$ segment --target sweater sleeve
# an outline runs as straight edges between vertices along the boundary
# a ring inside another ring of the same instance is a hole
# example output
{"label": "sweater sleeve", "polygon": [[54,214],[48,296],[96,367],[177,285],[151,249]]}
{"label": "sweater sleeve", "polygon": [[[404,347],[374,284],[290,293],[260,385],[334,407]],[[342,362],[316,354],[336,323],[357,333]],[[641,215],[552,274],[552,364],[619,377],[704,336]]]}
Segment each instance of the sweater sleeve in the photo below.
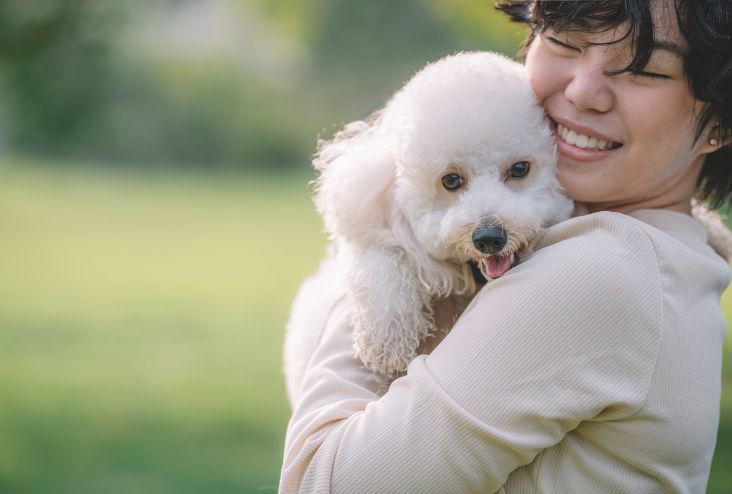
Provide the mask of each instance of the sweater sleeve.
{"label": "sweater sleeve", "polygon": [[346,307],[332,318],[303,381],[303,399],[295,409],[288,430],[280,492],[390,493],[496,492],[512,471],[532,461],[539,452],[557,444],[582,421],[620,420],[633,414],[644,402],[656,362],[662,322],[662,294],[654,246],[642,230],[600,214],[599,220],[574,222],[553,231],[554,239],[527,261],[482,289],[445,339],[430,356],[420,356],[410,364],[407,375],[393,382],[385,396],[378,397],[374,378],[353,360]]}

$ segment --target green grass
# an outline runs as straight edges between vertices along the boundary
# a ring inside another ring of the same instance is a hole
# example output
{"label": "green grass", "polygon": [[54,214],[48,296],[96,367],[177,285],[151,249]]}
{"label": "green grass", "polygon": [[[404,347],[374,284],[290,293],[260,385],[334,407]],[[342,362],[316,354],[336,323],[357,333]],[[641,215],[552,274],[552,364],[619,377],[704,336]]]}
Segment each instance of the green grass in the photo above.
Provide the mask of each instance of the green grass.
{"label": "green grass", "polygon": [[[63,493],[251,493],[276,491],[288,410],[280,367],[283,330],[291,300],[300,281],[316,267],[325,242],[306,190],[306,176],[274,177],[170,171],[145,172],[13,161],[0,166],[0,490],[4,494]],[[723,493],[732,481],[732,424],[732,345],[727,341],[721,430],[709,492]],[[732,293],[727,293],[724,305],[732,317]]]}
{"label": "green grass", "polygon": [[13,163],[0,170],[0,476],[0,493],[128,493],[275,492],[277,483],[288,410],[279,364],[283,332],[290,302],[301,279],[315,268],[325,242],[308,197],[305,178],[258,178],[170,173],[135,173],[73,167],[42,167],[27,163]]}

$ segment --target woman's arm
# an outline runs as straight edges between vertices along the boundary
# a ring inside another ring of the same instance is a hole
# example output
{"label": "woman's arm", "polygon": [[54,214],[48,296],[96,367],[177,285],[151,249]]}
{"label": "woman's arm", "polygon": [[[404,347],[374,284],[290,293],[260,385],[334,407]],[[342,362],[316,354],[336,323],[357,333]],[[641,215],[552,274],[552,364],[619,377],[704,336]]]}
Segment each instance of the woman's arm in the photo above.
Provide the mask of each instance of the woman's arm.
{"label": "woman's arm", "polygon": [[408,375],[395,381],[383,398],[377,394],[379,382],[352,358],[347,305],[336,310],[303,381],[302,401],[296,407],[288,431],[280,492],[494,492],[502,486],[513,470],[532,461],[539,452],[556,444],[583,420],[618,420],[633,414],[643,404],[654,368],[661,327],[661,289],[653,245],[640,228],[628,231],[627,223],[617,224],[610,214],[591,221],[569,222],[568,226],[553,229],[547,245],[526,262],[483,289],[446,338],[429,357],[420,356],[410,364]]}

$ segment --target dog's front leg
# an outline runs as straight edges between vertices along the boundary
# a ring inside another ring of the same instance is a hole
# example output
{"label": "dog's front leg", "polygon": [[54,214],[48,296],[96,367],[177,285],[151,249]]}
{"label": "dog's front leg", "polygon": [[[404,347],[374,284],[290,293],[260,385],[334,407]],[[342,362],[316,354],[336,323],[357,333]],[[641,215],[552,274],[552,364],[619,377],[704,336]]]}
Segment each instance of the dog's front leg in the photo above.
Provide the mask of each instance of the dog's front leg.
{"label": "dog's front leg", "polygon": [[430,305],[429,287],[419,279],[417,266],[406,252],[398,248],[368,248],[355,253],[350,260],[352,270],[351,287],[354,303],[354,344],[357,355],[369,369],[391,375],[405,371],[408,364],[415,356],[420,343],[426,336],[434,331],[434,322]]}

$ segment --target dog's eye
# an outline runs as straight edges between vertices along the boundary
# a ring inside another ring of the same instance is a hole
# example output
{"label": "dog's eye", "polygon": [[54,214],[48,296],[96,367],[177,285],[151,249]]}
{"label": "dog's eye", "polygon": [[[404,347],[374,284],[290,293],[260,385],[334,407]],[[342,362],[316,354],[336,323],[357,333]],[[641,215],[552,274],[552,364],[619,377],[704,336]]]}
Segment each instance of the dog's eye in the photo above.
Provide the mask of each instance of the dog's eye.
{"label": "dog's eye", "polygon": [[512,179],[518,179],[523,178],[529,173],[530,167],[530,163],[526,161],[520,161],[513,164],[510,169],[508,173],[508,177]]}
{"label": "dog's eye", "polygon": [[451,173],[442,177],[442,183],[445,188],[450,191],[454,191],[461,187],[464,183],[464,179],[459,175],[455,173]]}

